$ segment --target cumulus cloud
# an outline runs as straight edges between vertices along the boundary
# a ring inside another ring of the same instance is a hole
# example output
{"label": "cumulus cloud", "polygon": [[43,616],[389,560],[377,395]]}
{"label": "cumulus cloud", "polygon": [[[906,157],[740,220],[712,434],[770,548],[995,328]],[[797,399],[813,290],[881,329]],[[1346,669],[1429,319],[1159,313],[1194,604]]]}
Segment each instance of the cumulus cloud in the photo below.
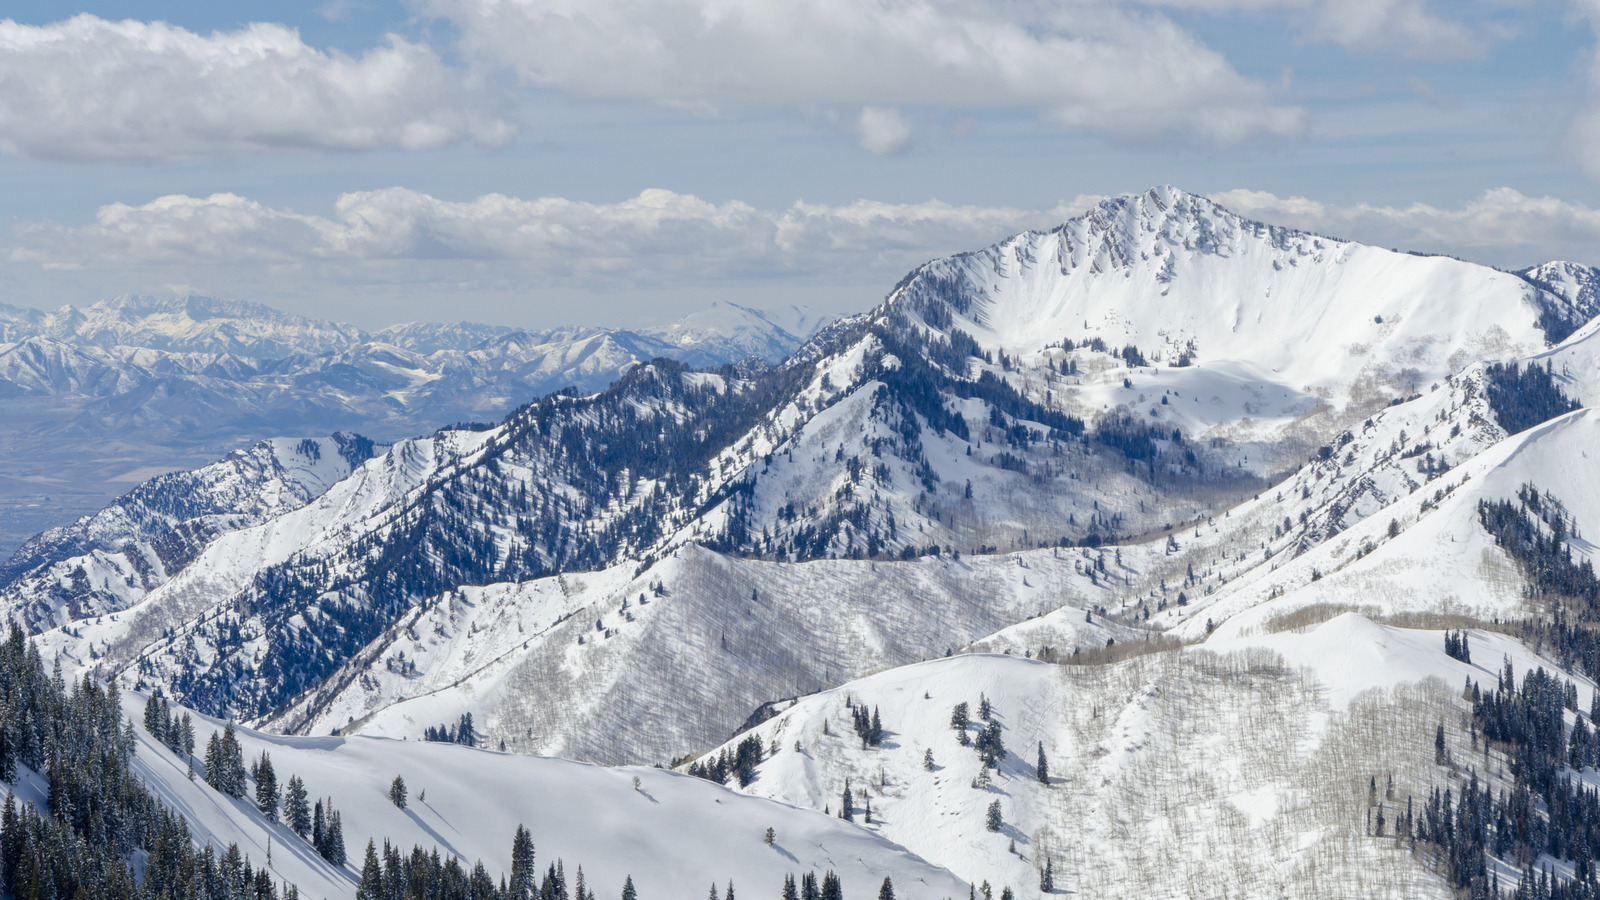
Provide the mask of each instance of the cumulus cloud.
{"label": "cumulus cloud", "polygon": [[311,48],[295,31],[280,25],[254,24],[237,30],[203,35],[164,23],[112,22],[87,14],[38,27],[0,19],[0,152],[48,160],[143,162],[288,149],[359,150],[381,148],[432,148],[466,140],[498,145],[511,137],[512,125],[462,71],[446,65],[432,49],[395,37],[358,57]]}
{"label": "cumulus cloud", "polygon": [[1523,266],[1556,258],[1600,265],[1600,210],[1549,197],[1529,197],[1507,186],[1485,191],[1481,196],[1452,209],[1419,203],[1403,206],[1365,204],[1335,205],[1300,197],[1280,197],[1268,192],[1237,190],[1211,194],[1212,199],[1243,215],[1375,245],[1447,253],[1506,266]]}
{"label": "cumulus cloud", "polygon": [[[1260,136],[1298,136],[1305,128],[1305,110],[1278,102],[1266,86],[1237,72],[1226,59],[1159,14],[1121,8],[1104,0],[1067,0],[1049,5],[992,0],[583,0],[423,0],[427,11],[456,23],[469,56],[512,68],[527,82],[593,98],[637,100],[700,109],[742,104],[826,104],[879,108],[921,104],[974,109],[1037,109],[1048,121],[1116,138],[1139,140],[1176,137],[1224,144]],[[868,145],[894,131],[868,129],[864,121],[857,132]],[[880,126],[894,122],[882,109],[862,115]]]}
{"label": "cumulus cloud", "polygon": [[[1043,208],[955,205],[934,200],[910,205],[861,200],[846,204],[799,203],[768,210],[738,201],[716,203],[691,195],[653,188],[617,203],[594,203],[555,197],[524,199],[494,193],[459,202],[397,187],[340,195],[326,216],[276,208],[233,194],[163,196],[142,205],[112,204],[99,208],[93,222],[80,227],[38,222],[13,229],[0,257],[14,266],[127,268],[255,264],[274,266],[407,262],[511,264],[545,278],[597,279],[623,285],[694,279],[889,279],[932,256],[979,247],[1028,228],[1050,228],[1092,206],[1099,197],[1080,196]],[[1381,246],[1449,253],[1504,265],[1524,265],[1557,257],[1600,264],[1600,209],[1501,187],[1458,206],[1339,204],[1245,189],[1213,193],[1212,199],[1245,216]]]}
{"label": "cumulus cloud", "polygon": [[405,188],[341,194],[330,217],[272,208],[234,194],[165,196],[141,205],[113,204],[100,208],[92,224],[78,227],[36,223],[14,231],[6,257],[12,262],[54,267],[91,265],[112,267],[398,261],[489,261],[522,263],[550,278],[578,275],[644,283],[678,272],[711,278],[807,275],[844,272],[857,276],[880,275],[882,266],[900,269],[937,254],[980,246],[1029,227],[1048,227],[1091,205],[1093,198],[1081,198],[1044,210],[949,205],[945,203],[891,204],[862,201],[844,205],[796,204],[784,209],[764,210],[736,201],[717,204],[689,195],[654,188],[619,203],[597,204],[560,198],[520,199],[492,193],[469,201],[448,201]]}
{"label": "cumulus cloud", "polygon": [[1410,59],[1442,61],[1480,58],[1492,41],[1506,35],[1503,29],[1495,27],[1472,27],[1463,21],[1439,14],[1427,0],[1139,0],[1149,5],[1186,9],[1216,14],[1274,11],[1289,13],[1302,33],[1311,39],[1332,41],[1356,52],[1385,54]]}
{"label": "cumulus cloud", "polygon": [[[397,318],[481,317],[550,323],[571,320],[574,302],[624,321],[697,308],[713,295],[740,302],[800,302],[837,312],[864,310],[906,271],[934,256],[982,247],[1024,229],[1053,227],[1101,199],[1084,195],[1043,208],[859,201],[842,204],[800,203],[765,209],[737,201],[717,202],[666,190],[649,190],[616,203],[592,203],[556,197],[525,199],[493,194],[458,202],[403,188],[342,194],[326,213],[314,214],[273,207],[233,194],[164,196],[143,204],[105,205],[86,226],[35,223],[12,227],[0,241],[0,266],[13,293],[10,302],[59,303],[63,294],[86,297],[179,284],[228,296],[246,296],[315,313],[384,322]],[[1449,253],[1510,268],[1558,258],[1600,264],[1600,209],[1498,187],[1458,206],[1345,204],[1240,189],[1211,196],[1242,215],[1376,245]]]}

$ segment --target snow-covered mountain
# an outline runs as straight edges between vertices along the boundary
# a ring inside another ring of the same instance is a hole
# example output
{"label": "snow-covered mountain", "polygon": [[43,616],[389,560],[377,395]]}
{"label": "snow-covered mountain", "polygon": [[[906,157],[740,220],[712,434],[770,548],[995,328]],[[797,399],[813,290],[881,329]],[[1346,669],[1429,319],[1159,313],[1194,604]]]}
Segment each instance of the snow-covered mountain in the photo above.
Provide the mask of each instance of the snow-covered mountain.
{"label": "snow-covered mountain", "polygon": [[322,354],[347,347],[364,339],[360,331],[350,326],[293,315],[260,304],[195,296],[165,299],[123,294],[85,307],[64,306],[48,312],[7,307],[0,314],[6,341],[15,342],[32,336],[70,344],[105,348],[134,347],[164,351],[274,358],[300,353]]}
{"label": "snow-covered mountain", "polygon": [[529,332],[472,323],[395,325],[370,334],[346,325],[290,315],[256,304],[193,297],[173,300],[122,296],[83,308],[66,307],[50,312],[0,308],[0,451],[15,463],[0,475],[0,552],[8,552],[46,525],[59,523],[61,510],[88,512],[153,473],[203,464],[229,446],[245,447],[267,436],[350,430],[393,441],[455,422],[497,420],[531,397],[568,387],[590,392],[602,389],[635,365],[662,356],[709,368],[754,357],[777,363],[794,350],[823,322],[792,306],[769,313],[722,302],[669,325],[635,331],[578,327]]}
{"label": "snow-covered mountain", "polygon": [[36,535],[0,568],[0,607],[6,619],[36,630],[122,610],[190,564],[206,545],[228,532],[260,523],[302,506],[347,477],[381,448],[359,435],[339,433],[325,439],[272,439],[233,453],[214,464],[196,470],[160,476],[145,483],[97,513]]}
{"label": "snow-covered mountain", "polygon": [[[656,829],[712,834],[774,816],[786,865],[840,867],[839,852],[859,854],[853,890],[870,891],[891,858],[902,895],[958,895],[964,881],[1034,895],[1048,863],[1057,891],[1096,896],[1328,896],[1480,896],[1540,868],[1581,881],[1583,864],[1554,792],[1600,782],[1587,737],[1600,650],[1584,624],[1600,619],[1591,534],[1600,526],[1600,485],[1587,461],[1600,421],[1581,405],[1600,395],[1600,340],[1591,270],[1563,262],[1514,273],[1270,227],[1169,187],[1109,200],[1065,225],[918,267],[875,309],[821,329],[781,363],[709,367],[697,355],[713,333],[758,356],[769,330],[734,307],[649,335],[581,330],[494,334],[467,350],[462,328],[425,329],[337,350],[319,376],[328,390],[443,406],[486,394],[518,407],[494,425],[464,425],[341,454],[353,438],[270,442],[204,470],[151,483],[98,515],[37,539],[0,573],[13,619],[53,627],[37,640],[67,666],[271,731],[247,740],[352,785],[352,809],[378,798],[369,833],[425,834],[458,855],[498,859],[513,819],[485,813],[486,844],[464,808],[403,823],[380,804],[389,771],[414,760],[470,796],[514,778],[562,795],[574,835],[596,835],[637,800],[619,772],[521,755],[553,755],[611,764],[673,762],[779,804],[735,808],[719,787],[664,773],[642,775]],[[622,372],[606,389],[519,397],[509,385],[553,371]],[[666,893],[700,890],[709,864],[699,848],[638,838],[694,865],[657,867]],[[416,744],[425,731],[470,713],[492,754]],[[777,877],[760,845],[731,877],[763,885]],[[872,821],[838,822],[846,777]],[[679,348],[682,359],[635,363],[654,340]],[[998,733],[1009,753],[986,769],[975,751]],[[1484,819],[1446,827],[1452,796]],[[755,317],[793,338],[807,318]],[[452,353],[465,369],[413,377]],[[1533,715],[1545,722],[1536,745],[1516,730]],[[215,827],[261,840],[230,813]],[[122,373],[110,365],[81,384],[112,384]],[[967,703],[971,724],[952,729],[954,704]],[[821,852],[788,849],[790,830]]]}
{"label": "snow-covered mountain", "polygon": [[[1546,327],[1582,318],[1582,306],[1516,276],[1450,259],[1402,254],[1251,223],[1201,198],[1166,188],[1113,200],[1049,233],[1031,233],[917,269],[874,311],[825,331],[782,367],[706,373],[664,362],[638,367],[604,393],[534,400],[493,428],[401,442],[311,504],[220,538],[117,618],[72,627],[72,652],[136,684],[162,684],[189,703],[303,733],[350,727],[405,737],[450,708],[469,708],[508,746],[609,761],[659,761],[716,740],[767,699],[828,686],[871,669],[940,655],[1033,616],[1058,648],[1136,635],[1150,615],[1192,625],[1222,587],[1319,546],[1504,437],[1473,363],[1544,352]],[[1454,429],[1414,455],[1435,420]],[[1263,491],[1289,469],[1291,491]]]}
{"label": "snow-covered mountain", "polygon": [[1521,270],[1517,274],[1539,287],[1566,300],[1570,307],[1579,313],[1578,320],[1567,319],[1551,334],[1554,339],[1563,339],[1575,326],[1592,319],[1600,312],[1600,271],[1594,267],[1565,261],[1553,261]]}

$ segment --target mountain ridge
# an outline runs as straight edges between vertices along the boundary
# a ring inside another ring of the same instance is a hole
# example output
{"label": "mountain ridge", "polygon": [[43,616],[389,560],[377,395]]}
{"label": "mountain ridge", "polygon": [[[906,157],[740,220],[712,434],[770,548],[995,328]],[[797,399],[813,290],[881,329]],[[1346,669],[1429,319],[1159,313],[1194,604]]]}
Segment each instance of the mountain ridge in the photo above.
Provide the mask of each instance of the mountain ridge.
{"label": "mountain ridge", "polygon": [[[1410,486],[1387,442],[1411,445],[1380,411],[1397,402],[1477,422],[1466,393],[1447,410],[1427,408],[1429,393],[1468,361],[1545,353],[1544,317],[1567,302],[1511,274],[1443,258],[1414,257],[1248,222],[1194,196],[1162,190],[1109,202],[1053,232],[1032,232],[917,268],[874,311],[836,323],[775,368],[707,372],[664,360],[637,367],[602,393],[546,396],[525,404],[493,428],[400,443],[362,469],[410,467],[406,457],[456,445],[375,505],[307,508],[227,535],[110,625],[79,629],[75,654],[90,646],[134,684],[158,683],[200,708],[301,729],[339,727],[412,698],[409,678],[366,677],[380,659],[397,675],[421,652],[397,626],[421,610],[440,634],[489,625],[456,613],[463,591],[493,590],[483,616],[500,615],[529,583],[530,635],[491,679],[500,699],[478,711],[510,741],[538,726],[545,747],[611,761],[659,758],[741,722],[777,685],[750,681],[752,658],[696,644],[694,658],[723,668],[707,706],[679,728],[663,720],[686,713],[680,697],[654,712],[632,700],[607,713],[596,698],[643,691],[627,660],[653,643],[672,646],[728,608],[775,627],[816,598],[800,585],[768,616],[724,585],[778,583],[782,565],[839,570],[831,622],[816,623],[792,655],[819,654],[793,671],[808,685],[851,676],[885,644],[854,662],[832,628],[882,629],[862,613],[875,565],[920,566],[948,584],[950,620],[892,651],[897,663],[944,652],[1005,625],[998,616],[960,611],[958,599],[977,577],[952,556],[1017,551],[1018,579],[983,568],[1004,617],[1046,613],[1028,567],[1082,618],[1118,592],[1151,592],[1169,613],[1178,593],[1160,536],[1173,527],[1226,515],[1290,470],[1323,484],[1346,452],[1340,435],[1379,418],[1359,464],[1391,471],[1351,500],[1293,500],[1290,510],[1316,516],[1290,553],[1312,548]],[[594,659],[605,686],[568,685],[578,717],[529,713],[533,689],[584,647],[661,627],[660,641],[622,641]],[[1304,334],[1327,345],[1288,373],[1272,371],[1288,350],[1260,342],[1279,327],[1274,304],[1321,310]],[[1189,331],[1150,328],[1115,310],[1131,302],[1195,304]],[[699,586],[643,614],[620,601],[681,580]],[[880,602],[886,622],[912,613],[920,575]],[[584,742],[585,715],[628,728],[606,742]],[[467,650],[447,641],[440,665],[466,676],[482,665],[453,657]],[[1470,428],[1453,455],[1504,436],[1492,426]],[[609,588],[570,592],[565,581],[580,574]],[[1425,341],[1439,318],[1453,316],[1447,338]],[[1380,274],[1399,280],[1384,293],[1363,293]],[[1084,557],[1060,552],[1084,543],[1099,547]],[[1100,633],[1122,640],[1132,619]],[[579,610],[601,613],[587,634]],[[1458,322],[1464,288],[1474,314]],[[683,558],[681,576],[655,569]],[[766,566],[767,575],[717,575]],[[144,644],[133,634],[171,634]]]}

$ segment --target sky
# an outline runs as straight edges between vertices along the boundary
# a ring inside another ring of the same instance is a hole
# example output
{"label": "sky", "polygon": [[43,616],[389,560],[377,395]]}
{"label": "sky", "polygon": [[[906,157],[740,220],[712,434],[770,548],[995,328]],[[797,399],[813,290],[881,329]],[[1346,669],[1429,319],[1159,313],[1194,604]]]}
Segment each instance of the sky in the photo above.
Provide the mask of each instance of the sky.
{"label": "sky", "polygon": [[1060,222],[1104,197],[1172,183],[1252,217],[1388,247],[1446,253],[1509,269],[1557,258],[1600,265],[1600,0],[343,0],[210,3],[152,0],[63,3],[7,0],[0,17],[0,301],[16,306],[84,305],[118,294],[221,296],[374,328],[397,321],[466,319],[522,326],[657,324],[722,299],[758,307],[795,303],[837,314],[867,309],[917,263]]}

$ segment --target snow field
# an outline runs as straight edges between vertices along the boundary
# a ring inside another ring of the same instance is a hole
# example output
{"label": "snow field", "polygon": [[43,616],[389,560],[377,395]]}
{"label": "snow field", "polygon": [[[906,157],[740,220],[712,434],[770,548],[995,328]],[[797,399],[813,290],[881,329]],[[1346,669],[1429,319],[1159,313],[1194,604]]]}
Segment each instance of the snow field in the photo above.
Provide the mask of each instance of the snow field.
{"label": "snow field", "polygon": [[[846,776],[860,806],[871,796],[872,829],[972,881],[1006,884],[1033,897],[1045,859],[1051,860],[1057,889],[1087,896],[1228,897],[1446,897],[1425,856],[1414,858],[1392,838],[1369,834],[1378,802],[1392,824],[1407,800],[1463,779],[1477,749],[1468,746],[1460,685],[1467,677],[1490,682],[1508,657],[1520,675],[1552,664],[1505,635],[1474,630],[1470,666],[1443,654],[1443,632],[1386,627],[1348,613],[1302,632],[1244,637],[1097,666],[1052,665],[1001,655],[970,655],[901,667],[804,699],[754,730],[773,751],[746,792],[816,809],[838,809]],[[949,722],[953,704],[967,701],[976,727],[979,695],[991,700],[1009,753],[987,787],[973,787],[981,765],[972,747],[960,746]],[[880,712],[886,736],[880,748],[864,748],[851,727],[847,702]],[[1433,728],[1444,721],[1456,766],[1433,766]],[[984,811],[994,798],[1001,801],[1006,824],[999,834],[986,831]],[[1042,786],[1034,777],[1035,753],[1043,742],[1052,783]],[[935,771],[924,770],[924,751],[934,750]],[[1480,774],[1492,775],[1497,762],[1479,761]],[[1594,687],[1578,678],[1583,704]]]}
{"label": "snow field", "polygon": [[[247,765],[264,751],[270,755],[280,786],[295,774],[305,781],[311,800],[329,799],[341,815],[349,863],[336,869],[279,822],[267,822],[251,801],[231,799],[205,786],[200,764],[194,781],[187,779],[187,764],[137,726],[136,769],[162,803],[185,815],[197,842],[224,848],[229,842],[308,898],[353,898],[367,841],[388,839],[407,852],[415,844],[460,858],[469,869],[480,858],[494,875],[509,870],[512,834],[520,823],[532,832],[540,872],[560,858],[570,885],[579,865],[599,897],[616,897],[630,874],[641,898],[699,897],[712,880],[761,894],[776,893],[787,873],[836,871],[849,897],[873,897],[885,877],[892,878],[899,896],[930,900],[964,897],[966,883],[874,833],[830,817],[739,794],[698,779],[655,768],[607,768],[562,760],[496,753],[455,745],[361,737],[290,738],[237,729]],[[410,795],[407,809],[397,809],[387,797],[394,776],[405,777]],[[223,723],[197,716],[197,740],[202,746]],[[143,698],[128,692],[123,708],[137,722],[142,717]],[[43,797],[31,778],[19,788],[19,797],[37,802]],[[776,833],[771,847],[762,840],[768,827]]]}

